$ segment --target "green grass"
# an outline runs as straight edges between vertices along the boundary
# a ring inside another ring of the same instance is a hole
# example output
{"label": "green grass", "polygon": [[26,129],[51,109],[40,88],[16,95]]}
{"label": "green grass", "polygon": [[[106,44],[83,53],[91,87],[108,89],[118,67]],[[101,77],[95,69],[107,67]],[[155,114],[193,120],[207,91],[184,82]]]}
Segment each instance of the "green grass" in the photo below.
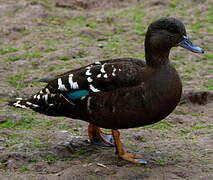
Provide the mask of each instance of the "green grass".
{"label": "green grass", "polygon": [[[53,65],[48,67],[46,70],[46,72],[50,72],[54,71],[58,69],[59,71],[60,69],[62,73],[62,70],[64,72],[63,68],[64,69],[66,69],[66,64],[56,64],[58,65]],[[68,67],[72,68],[72,64]],[[60,74],[61,74],[61,73],[60,72]]]}
{"label": "green grass", "polygon": [[6,61],[17,61],[22,59],[23,60],[28,59],[26,60],[30,60],[34,58],[41,57],[43,56],[43,53],[41,52],[29,52],[31,53],[26,53],[21,55],[11,56],[4,58]]}
{"label": "green grass", "polygon": [[49,155],[45,157],[45,160],[50,164],[54,163],[56,161],[60,159],[56,156],[54,155]]}
{"label": "green grass", "polygon": [[206,84],[208,85],[204,85],[208,90],[213,91],[213,84]]}
{"label": "green grass", "polygon": [[36,139],[33,139],[32,144],[32,148],[34,149],[38,149],[46,147],[46,144],[38,139],[34,138]]}
{"label": "green grass", "polygon": [[19,134],[9,134],[7,137],[10,139],[14,139],[23,137],[23,135]]}
{"label": "green grass", "polygon": [[148,129],[164,130],[170,129],[172,127],[171,123],[165,120],[161,120],[163,121],[160,121],[152,125],[148,125],[143,127],[143,128]]}
{"label": "green grass", "polygon": [[44,48],[43,52],[52,52],[57,50],[58,49],[53,47],[49,47],[45,49]]}
{"label": "green grass", "polygon": [[31,76],[30,73],[26,72],[24,73],[20,73],[15,75],[9,76],[8,76],[6,81],[13,87],[14,87],[18,90],[21,90],[29,86],[40,86],[40,83],[36,81],[29,82],[25,82],[28,76]]}
{"label": "green grass", "polygon": [[138,141],[143,142],[147,142],[148,140],[146,137],[142,136],[141,136],[137,138]]}
{"label": "green grass", "polygon": [[64,56],[59,56],[58,58],[63,61],[66,61],[70,59],[69,56],[63,55]]}
{"label": "green grass", "polygon": [[15,128],[24,127],[24,129],[31,129],[33,125],[32,122],[34,119],[32,116],[31,118],[25,119],[21,121],[15,122],[17,121],[9,120],[7,121],[1,124],[0,123],[0,128],[14,129]]}
{"label": "green grass", "polygon": [[19,74],[18,74],[10,76],[7,77],[7,81],[11,86],[16,87],[17,90],[20,90],[26,87],[27,86],[23,84],[24,79],[25,81],[26,76],[28,76],[28,73],[21,73]]}
{"label": "green grass", "polygon": [[158,165],[162,166],[165,166],[167,161],[163,159],[158,159],[155,161]]}
{"label": "green grass", "polygon": [[[14,111],[20,115],[18,116],[21,116],[20,120],[17,120],[9,119],[5,122],[0,124],[0,128],[10,129],[17,130],[18,130],[17,133],[20,130],[26,130],[36,128],[38,128],[43,121],[44,120],[37,120],[35,117],[35,115],[38,113],[24,109],[10,107],[12,108],[11,111]],[[16,135],[14,135],[12,136],[16,136]],[[21,134],[20,138],[22,136]]]}
{"label": "green grass", "polygon": [[70,130],[72,128],[69,126],[64,124],[64,125],[59,126],[59,129],[64,130]]}
{"label": "green grass", "polygon": [[136,10],[132,11],[133,15],[133,17],[132,17],[134,21],[141,24],[142,20],[143,17],[144,19],[145,15],[145,14],[142,8],[144,7],[141,7],[141,9],[134,9]]}
{"label": "green grass", "polygon": [[6,142],[5,145],[7,147],[8,147],[12,146],[21,142],[18,141],[8,141],[10,142]]}
{"label": "green grass", "polygon": [[172,0],[171,2],[170,0],[169,6],[172,8],[176,8],[177,7],[179,2],[176,0]]}
{"label": "green grass", "polygon": [[195,130],[206,128],[209,129],[213,129],[213,125],[206,125],[199,124],[192,126],[192,128],[190,129]]}
{"label": "green grass", "polygon": [[2,55],[15,52],[19,51],[19,49],[17,48],[10,47],[6,48],[0,49],[0,55]]}
{"label": "green grass", "polygon": [[32,171],[32,169],[28,167],[24,166],[23,166],[19,168],[19,171],[22,172]]}
{"label": "green grass", "polygon": [[188,129],[183,128],[185,129],[180,129],[180,133],[182,134],[186,134],[190,133],[190,130]]}
{"label": "green grass", "polygon": [[26,58],[24,56],[20,55],[15,55],[17,56],[11,56],[4,59],[7,61],[16,61]]}

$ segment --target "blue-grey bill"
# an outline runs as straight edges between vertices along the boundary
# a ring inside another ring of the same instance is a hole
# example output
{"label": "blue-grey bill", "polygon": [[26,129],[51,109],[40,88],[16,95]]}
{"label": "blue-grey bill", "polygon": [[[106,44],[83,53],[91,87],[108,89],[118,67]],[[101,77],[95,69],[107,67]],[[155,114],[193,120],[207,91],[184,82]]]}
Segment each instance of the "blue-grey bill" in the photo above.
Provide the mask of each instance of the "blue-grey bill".
{"label": "blue-grey bill", "polygon": [[184,38],[178,45],[186,49],[196,53],[204,53],[204,50],[201,48],[192,44],[192,43],[189,39],[188,37],[184,36]]}

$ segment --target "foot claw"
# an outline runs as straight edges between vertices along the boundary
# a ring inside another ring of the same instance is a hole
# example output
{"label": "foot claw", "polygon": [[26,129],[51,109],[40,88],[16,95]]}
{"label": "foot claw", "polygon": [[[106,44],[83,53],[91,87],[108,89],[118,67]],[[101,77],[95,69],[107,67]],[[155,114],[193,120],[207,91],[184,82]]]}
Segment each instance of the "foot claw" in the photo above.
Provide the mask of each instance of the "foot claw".
{"label": "foot claw", "polygon": [[149,161],[148,160],[140,159],[134,159],[137,161],[141,164],[147,164]]}

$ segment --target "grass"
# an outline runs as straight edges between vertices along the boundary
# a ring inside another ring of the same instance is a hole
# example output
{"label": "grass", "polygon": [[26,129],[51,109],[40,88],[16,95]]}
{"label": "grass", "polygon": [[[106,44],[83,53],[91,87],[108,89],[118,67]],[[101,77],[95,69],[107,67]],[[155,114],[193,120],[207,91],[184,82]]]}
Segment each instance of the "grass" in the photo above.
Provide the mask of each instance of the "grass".
{"label": "grass", "polygon": [[48,52],[46,53],[51,52],[52,52],[57,50],[58,49],[53,47],[49,47],[45,49],[44,48],[44,52]]}
{"label": "grass", "polygon": [[206,125],[199,124],[192,126],[192,128],[190,129],[195,130],[206,128],[209,129],[213,129],[213,125]]}
{"label": "grass", "polygon": [[143,142],[147,142],[148,140],[146,137],[142,136],[141,136],[137,138],[138,141]]}
{"label": "grass", "polygon": [[165,120],[161,120],[163,121],[160,121],[152,125],[148,125],[141,128],[147,129],[151,129],[162,130],[166,130],[171,128],[172,126],[173,125],[169,122]]}
{"label": "grass", "polygon": [[24,59],[30,60],[34,58],[42,57],[43,55],[43,53],[41,52],[35,51],[37,52],[24,53],[26,54],[19,55],[11,56],[4,58],[6,62],[7,61],[11,61],[26,60]]}
{"label": "grass", "polygon": [[15,122],[17,121],[9,120],[7,121],[1,124],[0,123],[0,128],[14,129],[18,128],[18,129],[22,128],[20,129],[31,129],[33,126],[33,122],[34,118],[30,117],[28,117],[28,118],[21,121]]}
{"label": "grass", "polygon": [[58,58],[63,61],[65,61],[69,60],[69,56],[63,55],[64,56],[59,56]]}
{"label": "grass", "polygon": [[19,168],[19,171],[22,172],[32,171],[32,169],[26,166],[23,166]]}
{"label": "grass", "polygon": [[213,84],[207,84],[203,86],[206,87],[209,91],[213,91]]}
{"label": "grass", "polygon": [[2,55],[15,52],[19,51],[19,49],[17,48],[11,47],[6,48],[0,49],[0,55]]}
{"label": "grass", "polygon": [[11,86],[16,88],[17,90],[21,90],[31,85],[36,86],[40,84],[38,82],[34,81],[30,83],[26,83],[24,82],[29,75],[29,73],[20,73],[15,75],[9,76],[7,77],[7,81]]}

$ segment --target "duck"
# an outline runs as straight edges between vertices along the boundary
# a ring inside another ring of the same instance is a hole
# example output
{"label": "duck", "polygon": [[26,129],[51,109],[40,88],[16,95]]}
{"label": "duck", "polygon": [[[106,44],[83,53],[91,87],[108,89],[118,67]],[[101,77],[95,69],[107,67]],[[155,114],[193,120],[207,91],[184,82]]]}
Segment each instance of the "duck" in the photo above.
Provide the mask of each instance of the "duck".
{"label": "duck", "polygon": [[[169,60],[170,48],[179,46],[196,53],[204,53],[203,49],[194,45],[188,38],[184,24],[178,19],[171,17],[163,17],[149,24],[145,37],[145,61],[134,58],[121,58],[98,61],[79,68],[71,70],[52,79],[47,81],[47,85],[38,92],[26,99],[18,98],[9,102],[9,105],[19,108],[23,108],[30,109],[49,116],[63,116],[69,118],[81,120],[89,123],[88,128],[88,138],[91,143],[106,146],[114,146],[116,154],[122,159],[135,163],[147,163],[148,161],[143,159],[142,155],[127,153],[124,149],[120,137],[120,129],[134,128],[143,126],[153,124],[167,117],[175,108],[180,101],[182,90],[182,84],[178,73]],[[100,128],[111,129],[111,134],[106,133]]]}

